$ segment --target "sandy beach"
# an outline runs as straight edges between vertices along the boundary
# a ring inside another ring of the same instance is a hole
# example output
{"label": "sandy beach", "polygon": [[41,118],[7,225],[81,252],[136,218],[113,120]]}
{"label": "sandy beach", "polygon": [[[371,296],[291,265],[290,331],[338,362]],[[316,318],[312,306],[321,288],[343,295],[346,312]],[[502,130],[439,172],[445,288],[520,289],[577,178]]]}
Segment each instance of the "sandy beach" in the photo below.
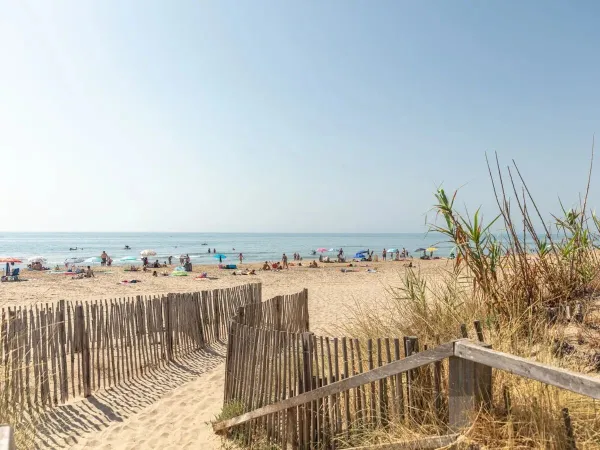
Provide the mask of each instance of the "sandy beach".
{"label": "sandy beach", "polygon": [[[43,430],[45,438],[41,445],[47,448],[90,448],[113,449],[148,448],[220,448],[221,443],[213,433],[209,423],[219,412],[222,406],[222,393],[225,348],[215,347],[209,352],[198,352],[182,363],[129,384],[99,392],[84,401],[80,399],[58,407],[48,414]],[[243,264],[242,268],[256,268],[256,275],[234,276],[231,271],[218,269],[216,265],[194,267],[194,272],[186,277],[154,277],[151,272],[124,272],[122,267],[95,267],[96,278],[80,279],[40,272],[23,272],[24,282],[15,283],[1,283],[2,307],[56,301],[61,299],[84,300],[131,297],[137,295],[195,291],[219,288],[260,281],[263,286],[263,299],[308,288],[311,329],[317,333],[330,329],[344,319],[349,307],[358,301],[365,306],[386,295],[389,287],[402,285],[402,273],[406,270],[407,261],[353,264],[357,267],[349,268],[347,264],[323,264],[317,269],[294,266],[282,271],[261,271],[258,264]],[[419,271],[431,275],[451,265],[447,260],[413,261]],[[124,285],[120,281],[138,279],[140,283]],[[194,279],[201,272],[207,272],[209,279]],[[358,271],[344,273],[343,268]]]}

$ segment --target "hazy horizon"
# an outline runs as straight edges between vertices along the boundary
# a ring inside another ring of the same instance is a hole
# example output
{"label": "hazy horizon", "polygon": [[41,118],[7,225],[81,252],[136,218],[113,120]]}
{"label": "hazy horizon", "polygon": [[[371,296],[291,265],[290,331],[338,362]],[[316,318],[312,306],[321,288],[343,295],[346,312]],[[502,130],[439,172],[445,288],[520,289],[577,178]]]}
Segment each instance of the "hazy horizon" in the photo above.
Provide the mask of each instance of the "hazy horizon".
{"label": "hazy horizon", "polygon": [[[442,184],[448,192],[462,186],[458,202],[473,211],[480,205],[486,219],[495,215],[496,206],[484,156],[497,150],[502,165],[515,159],[545,218],[560,211],[559,196],[569,208],[584,191],[593,136],[598,127],[600,61],[594,56],[600,33],[595,19],[600,13],[600,4],[589,0],[575,3],[539,0],[474,3],[466,0],[418,2],[388,0],[372,3],[343,1],[290,3],[271,0],[202,2],[180,1],[26,2],[0,1],[0,59],[0,172],[4,193],[0,216],[0,230],[32,231],[89,230],[147,232],[191,232],[195,230],[274,232],[358,233],[425,232],[436,188]],[[589,206],[597,205],[595,166]]]}

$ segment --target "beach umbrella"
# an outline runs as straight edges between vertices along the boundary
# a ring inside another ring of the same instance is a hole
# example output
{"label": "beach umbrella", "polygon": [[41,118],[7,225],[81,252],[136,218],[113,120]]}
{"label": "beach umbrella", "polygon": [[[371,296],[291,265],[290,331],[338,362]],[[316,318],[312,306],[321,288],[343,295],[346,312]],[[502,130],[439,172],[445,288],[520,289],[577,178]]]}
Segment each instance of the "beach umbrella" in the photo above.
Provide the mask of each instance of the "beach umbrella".
{"label": "beach umbrella", "polygon": [[222,254],[215,254],[213,257],[217,259],[225,259],[227,258],[226,255]]}
{"label": "beach umbrella", "polygon": [[329,251],[325,248],[318,248],[316,251],[320,253],[323,253]]}
{"label": "beach umbrella", "polygon": [[433,252],[438,250],[438,248],[434,247],[430,247],[425,250],[428,252]]}
{"label": "beach umbrella", "polygon": [[359,252],[354,255],[354,258],[363,258],[366,252]]}
{"label": "beach umbrella", "polygon": [[45,263],[47,259],[41,256],[33,256],[35,257],[28,258],[28,262],[31,263]]}
{"label": "beach umbrella", "polygon": [[156,251],[149,249],[148,249],[141,251],[140,254],[143,257],[154,256],[157,254]]}
{"label": "beach umbrella", "polygon": [[360,250],[362,251],[358,251],[357,254],[363,254],[369,252],[366,250]]}
{"label": "beach umbrella", "polygon": [[0,257],[0,263],[22,263],[22,261],[20,258],[12,257]]}
{"label": "beach umbrella", "polygon": [[393,253],[397,251],[397,249],[395,248],[391,248],[386,251],[389,253]]}
{"label": "beach umbrella", "polygon": [[426,251],[426,249],[424,248],[419,248],[413,251],[417,252]]}
{"label": "beach umbrella", "polygon": [[120,258],[120,261],[125,261],[123,262],[132,261],[138,261],[138,258],[134,256],[126,256],[122,258]]}
{"label": "beach umbrella", "polygon": [[9,264],[12,263],[21,263],[22,261],[21,259],[13,257],[0,257],[0,263],[6,263],[5,275],[9,275],[10,273],[10,269]]}

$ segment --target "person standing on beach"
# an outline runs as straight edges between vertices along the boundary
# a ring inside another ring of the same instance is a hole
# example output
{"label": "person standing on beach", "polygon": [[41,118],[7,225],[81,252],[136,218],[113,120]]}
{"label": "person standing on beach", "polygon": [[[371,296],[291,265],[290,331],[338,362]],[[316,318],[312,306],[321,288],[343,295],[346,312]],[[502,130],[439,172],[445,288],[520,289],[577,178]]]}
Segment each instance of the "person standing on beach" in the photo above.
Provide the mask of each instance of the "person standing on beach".
{"label": "person standing on beach", "polygon": [[169,256],[168,259],[168,264],[171,265],[172,263],[172,256]]}
{"label": "person standing on beach", "polygon": [[286,254],[284,253],[283,252],[282,259],[282,265],[284,269],[289,269],[288,262],[288,258]]}
{"label": "person standing on beach", "polygon": [[387,250],[384,248],[382,252],[382,258],[385,262],[387,254]]}
{"label": "person standing on beach", "polygon": [[240,251],[239,255],[239,259],[241,265],[243,261],[243,255]]}
{"label": "person standing on beach", "polygon": [[107,261],[108,257],[107,253],[104,250],[100,256],[101,260],[101,266],[105,266]]}
{"label": "person standing on beach", "polygon": [[222,255],[219,255],[219,262],[221,265],[222,261]]}
{"label": "person standing on beach", "polygon": [[213,254],[216,254],[216,250],[217,249],[213,248]]}

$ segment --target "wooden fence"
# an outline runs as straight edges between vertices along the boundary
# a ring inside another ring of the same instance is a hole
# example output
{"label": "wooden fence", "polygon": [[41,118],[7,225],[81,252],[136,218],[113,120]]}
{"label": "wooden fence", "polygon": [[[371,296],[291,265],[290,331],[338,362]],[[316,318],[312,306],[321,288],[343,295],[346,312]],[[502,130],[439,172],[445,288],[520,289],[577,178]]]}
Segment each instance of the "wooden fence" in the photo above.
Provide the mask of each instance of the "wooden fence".
{"label": "wooden fence", "polygon": [[[229,409],[240,412],[252,411],[340,381],[348,379],[428,349],[428,344],[421,346],[418,337],[359,339],[317,336],[309,331],[308,292],[305,290],[296,294],[275,297],[265,302],[240,307],[237,314],[230,320],[224,400]],[[301,417],[278,414],[270,415],[253,422],[242,433],[247,444],[257,437],[255,430],[263,430],[265,434],[261,438],[275,442],[281,439],[285,420],[292,420],[300,423],[298,442],[304,447],[332,448],[339,441],[350,441],[353,433],[376,427],[384,427],[393,420],[437,424],[448,423],[448,400],[442,385],[443,374],[447,368],[439,361],[431,366],[395,375],[338,394],[318,399],[296,411]],[[478,337],[483,341],[483,331],[477,321],[474,328]],[[464,325],[457,333],[465,334],[467,330]]]}
{"label": "wooden fence", "polygon": [[[308,331],[307,290],[299,293],[240,308],[230,322],[226,373],[224,413],[229,417],[212,425],[217,433],[225,432],[245,445],[268,444],[269,448],[316,449],[340,448],[358,442],[365,431],[386,427],[392,423],[416,424],[447,433],[468,425],[474,408],[492,406],[492,367],[600,399],[600,380],[547,366],[491,350],[487,344],[463,339],[420,350],[417,337],[371,339],[364,341],[353,339],[316,336]],[[479,322],[474,322],[477,341],[483,341],[483,331]],[[431,442],[447,441],[451,436],[447,435],[440,439],[430,438]],[[463,324],[459,331],[464,338],[468,331]]]}
{"label": "wooden fence", "polygon": [[90,302],[60,302],[43,306],[2,309],[0,329],[0,347],[3,369],[0,373],[4,405],[19,404],[28,407],[42,408],[66,402],[73,397],[90,395],[93,391],[126,382],[185,355],[226,338],[229,320],[241,306],[261,302],[261,284],[250,284],[231,288],[190,293],[132,297]]}

